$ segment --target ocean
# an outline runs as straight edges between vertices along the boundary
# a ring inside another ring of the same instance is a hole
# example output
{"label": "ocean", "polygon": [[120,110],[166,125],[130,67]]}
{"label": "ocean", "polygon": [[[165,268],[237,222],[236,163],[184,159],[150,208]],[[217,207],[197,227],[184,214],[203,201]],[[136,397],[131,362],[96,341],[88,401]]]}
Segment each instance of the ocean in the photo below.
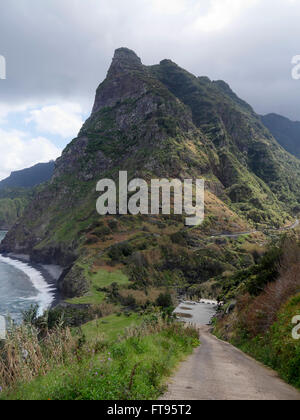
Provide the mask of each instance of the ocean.
{"label": "ocean", "polygon": [[[55,289],[53,285],[48,284],[40,271],[26,263],[0,255],[0,315],[11,318],[18,323],[22,320],[22,312],[27,310],[33,305],[38,305],[40,314],[50,307],[55,297]],[[0,243],[5,236],[6,232],[0,230]]]}

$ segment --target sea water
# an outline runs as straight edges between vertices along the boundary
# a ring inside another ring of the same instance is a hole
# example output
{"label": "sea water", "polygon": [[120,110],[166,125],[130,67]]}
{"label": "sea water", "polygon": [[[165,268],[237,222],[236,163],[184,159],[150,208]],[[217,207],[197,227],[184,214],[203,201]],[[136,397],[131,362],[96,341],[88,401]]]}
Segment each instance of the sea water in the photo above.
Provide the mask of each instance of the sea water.
{"label": "sea water", "polygon": [[[16,321],[22,321],[22,312],[27,310],[32,306],[38,305],[40,314],[50,307],[54,299],[55,291],[53,286],[48,284],[40,271],[26,263],[0,255],[0,315],[10,317]],[[0,230],[0,242],[5,236],[6,232]]]}

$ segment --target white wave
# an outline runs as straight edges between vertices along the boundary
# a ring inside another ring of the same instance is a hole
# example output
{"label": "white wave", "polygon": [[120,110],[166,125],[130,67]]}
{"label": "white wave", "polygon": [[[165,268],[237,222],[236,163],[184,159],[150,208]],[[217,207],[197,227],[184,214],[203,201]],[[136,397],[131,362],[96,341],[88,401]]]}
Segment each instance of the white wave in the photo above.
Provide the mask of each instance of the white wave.
{"label": "white wave", "polygon": [[39,315],[42,315],[51,305],[54,300],[54,294],[55,286],[48,284],[40,272],[26,263],[6,257],[0,255],[0,262],[8,264],[25,273],[29,278],[34,287],[38,292],[37,296],[27,299],[36,301],[39,307]]}

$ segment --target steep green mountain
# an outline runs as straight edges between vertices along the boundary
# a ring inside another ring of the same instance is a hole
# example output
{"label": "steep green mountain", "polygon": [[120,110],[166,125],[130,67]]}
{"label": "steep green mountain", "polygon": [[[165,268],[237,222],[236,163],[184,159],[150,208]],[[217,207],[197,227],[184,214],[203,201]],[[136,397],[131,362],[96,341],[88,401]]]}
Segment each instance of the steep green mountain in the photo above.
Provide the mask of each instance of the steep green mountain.
{"label": "steep green mountain", "polygon": [[[61,283],[62,292],[69,297],[79,296],[93,288],[93,303],[101,298],[104,289],[98,286],[104,282],[101,270],[111,267],[124,269],[133,289],[146,290],[149,285],[175,284],[191,288],[236,267],[242,268],[251,262],[243,250],[219,248],[209,241],[212,234],[252,230],[256,226],[262,229],[267,226],[278,227],[289,222],[298,208],[300,199],[300,162],[282,149],[249,105],[237,97],[224,81],[212,82],[207,78],[197,78],[166,59],[156,66],[146,67],[133,51],[123,48],[116,51],[106,78],[98,88],[92,113],[81,129],[79,136],[69,144],[58,161],[51,182],[39,190],[20,221],[8,234],[2,246],[2,251],[16,251],[30,254],[33,260],[72,266]],[[127,170],[130,178],[137,177],[149,180],[153,178],[204,178],[206,182],[206,221],[199,227],[191,229],[184,227],[184,217],[166,216],[131,216],[99,217],[96,212],[96,182],[103,178],[117,179],[119,170]],[[112,296],[118,295],[114,289]]]}
{"label": "steep green mountain", "polygon": [[10,176],[0,182],[0,229],[7,230],[11,228],[23,214],[24,211],[28,203],[32,198],[34,194],[34,187],[35,187],[45,182],[50,180],[53,174],[55,164],[52,160],[51,162],[38,164],[30,168],[14,172],[12,172]]}
{"label": "steep green mountain", "polygon": [[4,180],[0,181],[0,190],[6,189],[19,188],[31,188],[50,180],[53,174],[55,165],[54,161],[51,161],[47,163],[41,163],[29,168],[24,169],[19,171],[12,172],[10,176]]}
{"label": "steep green mountain", "polygon": [[270,131],[276,139],[280,145],[290,153],[300,159],[300,122],[296,121],[292,121],[285,117],[275,114],[269,114],[261,117],[263,123]]}
{"label": "steep green mountain", "polygon": [[192,110],[193,122],[214,145],[217,150],[218,158],[212,163],[214,172],[224,187],[236,210],[249,211],[256,209],[256,213],[252,220],[259,222],[261,218],[269,218],[269,213],[276,208],[276,198],[282,202],[284,206],[297,207],[299,199],[298,182],[294,176],[294,171],[299,171],[299,162],[291,157],[280,148],[275,140],[261,122],[259,117],[250,106],[236,96],[225,82],[221,81],[212,82],[206,77],[198,78],[187,72],[168,60],[164,60],[157,66],[152,67],[152,71],[168,88],[175,95]]}

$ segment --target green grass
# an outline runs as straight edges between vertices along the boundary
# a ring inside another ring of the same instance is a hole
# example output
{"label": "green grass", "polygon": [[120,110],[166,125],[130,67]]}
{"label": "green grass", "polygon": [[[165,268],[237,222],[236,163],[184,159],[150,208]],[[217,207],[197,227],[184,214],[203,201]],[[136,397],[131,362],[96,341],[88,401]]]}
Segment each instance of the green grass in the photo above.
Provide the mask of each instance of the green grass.
{"label": "green grass", "polygon": [[81,297],[77,298],[70,299],[66,302],[74,304],[98,304],[102,303],[105,298],[105,293],[98,289],[106,288],[115,283],[121,286],[129,285],[129,281],[127,276],[119,270],[115,272],[110,272],[103,270],[99,270],[98,272],[89,276],[91,283],[90,291],[85,295]]}
{"label": "green grass", "polygon": [[90,358],[86,358],[70,365],[55,369],[45,376],[36,379],[29,383],[22,384],[12,392],[0,396],[0,400],[146,400],[157,399],[165,389],[164,383],[175,367],[181,360],[192,352],[193,348],[199,345],[197,330],[187,329],[176,323],[165,328],[161,331],[144,336],[136,336],[111,345],[107,348],[102,349]]}
{"label": "green grass", "polygon": [[300,293],[284,305],[278,316],[278,319],[263,337],[257,337],[251,340],[244,339],[239,343],[235,343],[245,352],[278,372],[282,378],[291,384],[300,389],[300,340],[295,340],[292,336],[292,331],[294,327],[292,323],[292,318],[300,314]]}
{"label": "green grass", "polygon": [[82,330],[88,341],[92,341],[103,334],[110,341],[117,339],[119,334],[120,334],[128,327],[134,325],[138,325],[142,322],[143,318],[135,313],[129,316],[123,315],[112,315],[98,320],[94,320],[82,326]]}

